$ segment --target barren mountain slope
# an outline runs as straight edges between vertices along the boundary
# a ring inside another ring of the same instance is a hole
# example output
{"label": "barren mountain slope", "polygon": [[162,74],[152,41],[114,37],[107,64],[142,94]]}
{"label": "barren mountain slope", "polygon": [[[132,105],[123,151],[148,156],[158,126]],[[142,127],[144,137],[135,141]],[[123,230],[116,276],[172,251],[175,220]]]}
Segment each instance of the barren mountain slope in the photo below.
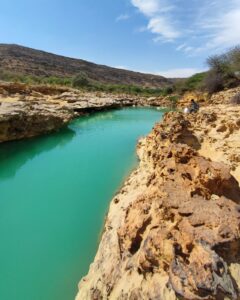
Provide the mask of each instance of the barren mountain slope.
{"label": "barren mountain slope", "polygon": [[72,77],[76,75],[80,72],[85,72],[90,79],[98,81],[102,83],[132,85],[154,87],[160,87],[169,84],[169,80],[161,76],[147,74],[143,74],[138,72],[129,71],[96,64],[79,59],[75,59],[49,53],[17,45],[0,44],[0,70],[6,71],[19,74],[41,76]]}

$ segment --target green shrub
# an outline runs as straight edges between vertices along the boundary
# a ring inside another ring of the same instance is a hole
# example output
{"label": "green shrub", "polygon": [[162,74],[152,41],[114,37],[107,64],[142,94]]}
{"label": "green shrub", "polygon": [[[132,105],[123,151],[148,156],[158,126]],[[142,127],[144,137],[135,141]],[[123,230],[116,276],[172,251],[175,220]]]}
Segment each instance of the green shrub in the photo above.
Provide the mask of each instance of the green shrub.
{"label": "green shrub", "polygon": [[209,94],[213,94],[218,92],[224,89],[224,80],[222,75],[214,72],[209,72],[209,73],[206,78],[204,84],[204,88]]}
{"label": "green shrub", "polygon": [[238,46],[220,55],[215,55],[208,58],[207,62],[210,69],[205,81],[205,88],[207,92],[211,94],[217,92],[226,88],[230,88],[238,86],[240,83],[240,81],[237,75],[240,69],[240,47]]}
{"label": "green shrub", "polygon": [[71,86],[72,82],[72,78],[64,78],[51,76],[49,77],[44,77],[29,75],[20,74],[16,74],[9,72],[1,70],[0,71],[0,80],[7,81],[15,82],[19,82],[29,84],[41,84],[58,85]]}
{"label": "green shrub", "polygon": [[151,96],[162,96],[162,89],[158,88],[140,87],[141,86],[127,85],[109,84],[105,84],[97,82],[91,81],[88,85],[83,88],[87,89],[89,91],[98,91],[110,93],[125,93],[135,95],[139,95],[148,97]]}
{"label": "green shrub", "polygon": [[162,96],[167,96],[173,93],[174,90],[172,86],[169,86],[165,88],[162,90]]}
{"label": "green shrub", "polygon": [[186,89],[189,91],[197,90],[201,89],[204,81],[206,77],[206,72],[201,72],[203,73],[198,73],[192,76],[186,80],[185,85]]}
{"label": "green shrub", "polygon": [[88,76],[87,77],[86,73],[82,72],[77,75],[77,76],[73,78],[72,85],[75,88],[82,88],[87,87],[91,84],[90,83]]}
{"label": "green shrub", "polygon": [[184,79],[179,79],[175,82],[174,86],[175,92],[177,92],[179,94],[183,94],[188,91],[202,90],[204,83],[204,81],[207,75],[207,72],[201,72],[203,73],[198,73],[188,78]]}
{"label": "green shrub", "polygon": [[179,99],[179,96],[175,95],[173,96],[169,96],[168,99],[170,101],[172,109],[173,108],[175,108]]}
{"label": "green shrub", "polygon": [[97,91],[111,93],[124,93],[149,97],[150,96],[167,96],[173,92],[173,88],[169,86],[163,89],[161,88],[155,88],[145,87],[130,85],[126,85],[112,84],[102,83],[95,81],[89,79],[86,73],[81,72],[73,78],[67,77],[66,78],[51,76],[47,77],[33,76],[29,76],[21,74],[15,74],[1,70],[0,71],[0,80],[16,82],[20,82],[33,85],[34,84],[46,84],[51,85],[70,86],[81,89],[89,91]]}

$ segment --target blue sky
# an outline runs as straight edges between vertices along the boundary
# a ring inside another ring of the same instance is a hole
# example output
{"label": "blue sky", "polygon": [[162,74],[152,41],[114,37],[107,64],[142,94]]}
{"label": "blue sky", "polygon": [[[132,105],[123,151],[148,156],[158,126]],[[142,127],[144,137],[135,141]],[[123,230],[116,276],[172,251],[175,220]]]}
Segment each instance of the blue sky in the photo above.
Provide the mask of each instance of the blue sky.
{"label": "blue sky", "polygon": [[183,77],[206,69],[205,59],[213,53],[220,53],[226,49],[240,43],[240,0],[30,0],[0,0],[0,43],[15,43],[67,56],[80,58],[102,64],[144,72],[160,74],[170,77],[178,76]]}

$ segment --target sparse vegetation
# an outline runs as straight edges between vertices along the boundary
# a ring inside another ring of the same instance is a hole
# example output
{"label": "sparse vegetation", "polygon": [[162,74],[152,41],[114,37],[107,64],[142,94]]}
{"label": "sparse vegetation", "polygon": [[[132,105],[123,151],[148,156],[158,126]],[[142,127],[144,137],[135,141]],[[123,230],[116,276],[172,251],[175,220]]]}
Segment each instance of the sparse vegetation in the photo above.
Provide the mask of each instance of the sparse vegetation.
{"label": "sparse vegetation", "polygon": [[9,72],[5,72],[0,70],[0,80],[7,81],[24,83],[29,84],[42,84],[58,86],[67,86],[89,91],[95,91],[111,93],[124,93],[134,95],[139,95],[148,97],[153,96],[166,96],[173,93],[173,88],[169,86],[165,88],[155,88],[141,87],[132,85],[106,84],[100,83],[96,81],[90,80],[84,72],[81,72],[80,74],[73,78],[48,77],[33,76],[29,76],[20,74],[14,74]]}
{"label": "sparse vegetation", "polygon": [[210,71],[196,74],[186,79],[178,79],[174,81],[166,81],[164,86],[159,87],[161,88],[153,88],[130,84],[115,84],[105,83],[101,80],[97,81],[90,78],[86,72],[80,72],[77,76],[73,77],[40,76],[32,75],[24,75],[20,73],[13,73],[4,70],[0,70],[0,80],[16,82],[20,82],[28,84],[42,84],[64,86],[72,87],[89,91],[116,93],[123,93],[135,95],[139,95],[149,97],[156,97],[160,96],[165,97],[176,94],[181,95],[188,91],[205,91],[211,94],[218,92],[226,88],[230,88],[238,86],[240,83],[240,46],[238,46],[221,55],[215,55],[208,58],[207,63]]}
{"label": "sparse vegetation", "polygon": [[29,84],[47,84],[52,85],[71,86],[72,84],[72,78],[63,78],[51,76],[50,77],[30,76],[19,74],[15,74],[8,72],[0,70],[0,80],[12,82],[19,82]]}
{"label": "sparse vegetation", "polygon": [[203,82],[206,77],[206,72],[201,72],[203,73],[198,73],[192,76],[186,80],[186,89],[189,91],[202,89]]}
{"label": "sparse vegetation", "polygon": [[210,69],[206,78],[204,82],[204,87],[209,94],[214,94],[212,93],[218,92],[226,88],[232,88],[238,86],[240,83],[239,75],[240,67],[240,46],[238,46],[221,55],[215,55],[208,58],[207,63]]}
{"label": "sparse vegetation", "polygon": [[204,88],[209,94],[213,94],[218,92],[224,89],[224,81],[222,76],[220,75],[222,74],[212,74],[212,72],[210,72],[207,76],[204,81]]}
{"label": "sparse vegetation", "polygon": [[86,73],[82,72],[77,75],[77,76],[73,78],[72,82],[72,86],[75,88],[81,88],[88,87],[90,85],[90,81]]}
{"label": "sparse vegetation", "polygon": [[97,91],[113,93],[125,93],[134,95],[149,96],[167,96],[173,93],[173,88],[172,86],[168,86],[164,88],[155,88],[143,87],[131,85],[109,84],[105,84],[95,81],[89,79],[85,73],[81,72],[81,73],[74,78],[73,77],[72,85],[74,88],[78,88],[90,91]]}
{"label": "sparse vegetation", "polygon": [[179,99],[179,96],[175,95],[173,96],[169,96],[168,99],[170,101],[171,105],[170,104],[171,108],[176,108],[177,103]]}
{"label": "sparse vegetation", "polygon": [[226,88],[232,88],[238,86],[240,83],[240,45],[220,55],[213,55],[207,59],[207,63],[210,71],[196,74],[187,79],[180,79],[176,81],[174,85],[175,90],[178,94],[182,94],[188,91],[194,91],[198,90],[205,91],[211,94],[218,92]]}
{"label": "sparse vegetation", "polygon": [[174,91],[174,90],[173,86],[168,86],[162,90],[162,96],[166,96],[171,95]]}
{"label": "sparse vegetation", "polygon": [[84,60],[65,57],[17,45],[12,45],[0,44],[0,69],[9,72],[31,76],[36,76],[33,81],[37,81],[39,77],[42,78],[48,78],[52,76],[55,78],[71,78],[71,80],[82,72],[84,72],[90,80],[97,81],[103,84],[129,85],[134,86],[149,86],[153,88],[162,88],[168,85],[171,85],[171,81],[159,75],[146,74],[120,69],[118,69],[102,65],[98,65]]}
{"label": "sparse vegetation", "polygon": [[175,86],[175,91],[180,94],[182,94],[188,91],[201,90],[203,87],[203,83],[207,75],[207,72],[201,72],[203,73],[198,73],[186,79],[180,79],[176,81]]}
{"label": "sparse vegetation", "polygon": [[149,96],[147,97],[154,96],[163,96],[164,94],[164,89],[150,88],[146,87],[142,87],[130,85],[122,85],[104,84],[96,82],[90,82],[89,86],[82,87],[82,89],[90,91],[98,91],[112,93],[124,93],[134,95]]}

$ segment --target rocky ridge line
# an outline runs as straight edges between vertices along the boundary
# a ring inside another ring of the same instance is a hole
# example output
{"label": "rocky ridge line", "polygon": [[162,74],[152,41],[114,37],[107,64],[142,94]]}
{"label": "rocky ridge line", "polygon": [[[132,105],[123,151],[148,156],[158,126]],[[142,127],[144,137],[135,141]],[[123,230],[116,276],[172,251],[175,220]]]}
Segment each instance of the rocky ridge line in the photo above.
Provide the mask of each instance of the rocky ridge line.
{"label": "rocky ridge line", "polygon": [[97,64],[82,60],[62,56],[18,45],[8,44],[0,44],[0,69],[3,73],[7,73],[21,75],[45,77],[71,78],[82,72],[91,80],[102,83],[109,84],[134,85],[138,86],[159,87],[165,86],[171,84],[172,80],[171,80],[159,75],[146,74]]}

